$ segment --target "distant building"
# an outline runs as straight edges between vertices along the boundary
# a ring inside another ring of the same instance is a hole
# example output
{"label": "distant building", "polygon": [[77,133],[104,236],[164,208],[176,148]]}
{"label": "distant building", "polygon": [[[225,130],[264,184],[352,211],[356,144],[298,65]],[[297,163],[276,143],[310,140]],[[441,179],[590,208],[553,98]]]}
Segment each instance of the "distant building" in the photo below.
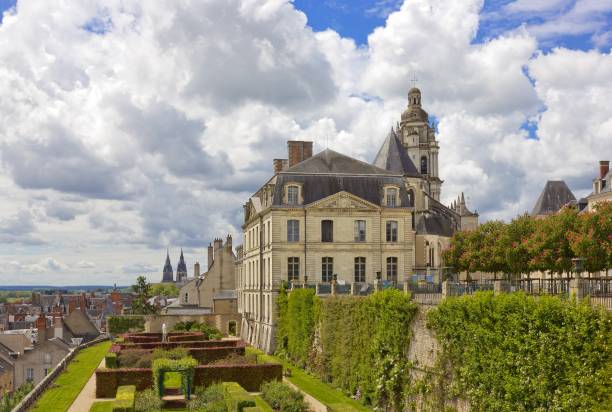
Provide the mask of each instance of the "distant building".
{"label": "distant building", "polygon": [[591,194],[586,197],[588,211],[593,211],[596,204],[603,201],[612,201],[612,172],[610,169],[610,161],[599,161],[599,176],[593,179],[593,190]]}
{"label": "distant building", "polygon": [[176,281],[177,283],[181,283],[185,281],[186,280],[188,276],[187,267],[184,258],[183,254],[183,250],[181,248],[181,252],[178,265],[177,266],[176,277]]}
{"label": "distant building", "polygon": [[164,283],[173,282],[174,280],[173,268],[172,267],[169,256],[169,252],[167,249],[167,254],[165,264],[163,270],[162,282]]}
{"label": "distant building", "polygon": [[567,185],[562,179],[558,181],[547,181],[546,185],[537,200],[531,214],[534,218],[544,218],[550,215],[555,214],[565,206],[577,200]]}

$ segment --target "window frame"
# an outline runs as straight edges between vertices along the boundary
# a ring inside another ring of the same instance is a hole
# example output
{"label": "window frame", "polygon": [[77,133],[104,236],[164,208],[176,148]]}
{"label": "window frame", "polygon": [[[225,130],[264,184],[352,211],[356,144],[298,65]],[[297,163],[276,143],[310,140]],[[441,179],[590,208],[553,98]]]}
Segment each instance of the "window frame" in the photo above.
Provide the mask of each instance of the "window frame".
{"label": "window frame", "polygon": [[398,228],[399,226],[398,221],[393,220],[389,220],[387,221],[386,222],[386,242],[394,243],[398,241]]}
{"label": "window frame", "polygon": [[333,261],[333,257],[326,256],[322,258],[321,262],[322,266],[322,270],[321,275],[322,282],[331,282],[333,279],[333,266],[334,262]]}
{"label": "window frame", "polygon": [[366,280],[366,258],[361,256],[354,258],[354,281],[357,283],[364,283]]}
{"label": "window frame", "polygon": [[292,256],[287,258],[287,278],[289,282],[295,281],[299,281],[300,267],[300,258],[298,257]]}
{"label": "window frame", "polygon": [[[366,242],[367,230],[366,220],[355,220],[354,223],[354,241],[357,242]],[[363,228],[359,227],[363,224]]]}
{"label": "window frame", "polygon": [[[399,204],[398,199],[399,190],[395,187],[387,187],[385,193],[385,203],[387,207],[393,208],[398,207]],[[393,195],[390,194],[393,193]]]}
{"label": "window frame", "polygon": [[398,258],[394,256],[391,256],[386,258],[386,266],[387,280],[388,280],[396,282],[398,281]]}
{"label": "window frame", "polygon": [[[321,242],[326,243],[333,243],[333,238],[334,238],[333,234],[334,230],[333,220],[327,219],[323,219],[325,220],[321,220]],[[325,230],[325,225],[328,224],[329,226],[328,230]],[[326,236],[326,234],[328,235],[330,236]]]}
{"label": "window frame", "polygon": [[[297,219],[288,219],[287,222],[287,242],[292,242],[290,243],[299,242],[300,240],[300,221]],[[292,226],[296,226],[291,229],[291,232],[290,229]]]}
{"label": "window frame", "polygon": [[[294,184],[289,184],[288,186],[287,184],[286,194],[287,198],[286,196],[287,204],[290,205],[299,205],[299,186]],[[294,189],[295,193],[295,195],[293,199],[292,193]]]}

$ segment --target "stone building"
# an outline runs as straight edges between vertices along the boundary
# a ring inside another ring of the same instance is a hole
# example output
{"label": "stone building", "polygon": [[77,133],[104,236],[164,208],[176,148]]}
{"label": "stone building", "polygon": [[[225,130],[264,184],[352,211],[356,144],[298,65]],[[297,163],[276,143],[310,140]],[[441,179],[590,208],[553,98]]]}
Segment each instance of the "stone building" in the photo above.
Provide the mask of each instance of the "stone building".
{"label": "stone building", "polygon": [[463,194],[451,208],[439,203],[442,181],[438,175],[438,145],[427,114],[421,107],[421,93],[414,87],[408,94],[409,104],[397,127],[388,133],[373,163],[369,164],[328,149],[313,156],[312,142],[288,141],[288,159],[273,159],[274,175],[244,204],[243,244],[238,253],[236,268],[238,308],[243,315],[241,330],[242,338],[267,351],[273,351],[276,299],[282,282],[354,283],[357,288],[366,290],[379,281],[399,282],[422,281],[439,282],[443,264],[441,252],[454,232],[463,228],[474,228],[478,223],[478,215],[468,210]]}
{"label": "stone building", "polygon": [[540,219],[550,215],[555,214],[565,206],[572,202],[575,202],[576,198],[563,179],[558,181],[547,181],[546,185],[537,200],[532,211],[531,215],[536,218]]}
{"label": "stone building", "polygon": [[610,163],[609,161],[599,161],[599,176],[593,179],[593,190],[591,194],[586,197],[587,207],[589,211],[593,211],[596,204],[603,201],[612,201],[612,172],[609,167]]}
{"label": "stone building", "polygon": [[232,311],[236,312],[236,303],[234,269],[235,256],[233,252],[232,237],[228,235],[224,244],[222,239],[216,239],[208,248],[208,270],[203,274],[190,280],[180,288],[178,299],[162,311],[165,314],[205,314]]}

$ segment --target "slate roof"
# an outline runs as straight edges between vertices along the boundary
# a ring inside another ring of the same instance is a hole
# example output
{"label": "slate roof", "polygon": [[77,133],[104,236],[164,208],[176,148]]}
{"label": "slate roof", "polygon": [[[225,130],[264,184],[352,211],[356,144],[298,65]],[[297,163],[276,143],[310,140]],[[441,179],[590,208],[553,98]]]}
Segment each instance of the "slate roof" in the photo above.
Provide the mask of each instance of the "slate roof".
{"label": "slate roof", "polygon": [[415,177],[421,177],[421,176],[393,129],[391,130],[385,139],[374,160],[373,163],[377,167],[408,176]]}
{"label": "slate roof", "polygon": [[452,222],[444,215],[436,213],[427,213],[423,214],[419,214],[416,218],[415,226],[416,234],[426,234],[450,237],[452,236],[454,232]]}
{"label": "slate roof", "polygon": [[553,214],[557,212],[570,201],[576,200],[575,197],[565,182],[561,180],[562,181],[547,181],[547,182],[534,207],[532,212],[532,216]]}
{"label": "slate roof", "polygon": [[284,171],[279,174],[343,174],[362,175],[366,174],[379,175],[394,175],[394,173],[348,156],[334,151],[330,149],[326,149],[318,154],[299,163]]}

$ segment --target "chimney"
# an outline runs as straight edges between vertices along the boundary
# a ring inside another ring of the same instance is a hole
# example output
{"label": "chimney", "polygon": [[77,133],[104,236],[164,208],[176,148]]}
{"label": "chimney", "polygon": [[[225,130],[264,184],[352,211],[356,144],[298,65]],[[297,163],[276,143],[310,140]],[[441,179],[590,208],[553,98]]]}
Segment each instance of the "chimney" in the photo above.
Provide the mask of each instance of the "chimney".
{"label": "chimney", "polygon": [[46,339],[46,333],[47,323],[46,318],[43,312],[42,311],[36,321],[36,326],[38,333],[38,342],[41,343],[45,341]]}
{"label": "chimney", "polygon": [[288,167],[291,167],[311,157],[312,157],[312,150],[313,142],[309,141],[287,141],[288,149]]}
{"label": "chimney", "polygon": [[58,316],[54,318],[54,337],[57,338],[63,339],[63,328],[62,317]]}
{"label": "chimney", "polygon": [[221,249],[223,244],[223,242],[221,238],[216,238],[213,243],[214,247],[214,251],[216,254],[216,251]]}
{"label": "chimney", "polygon": [[605,161],[603,160],[599,162],[600,168],[600,179],[604,179],[606,175],[607,175],[609,171],[609,167],[610,161]]}
{"label": "chimney", "polygon": [[85,312],[85,311],[87,307],[87,300],[85,292],[83,292],[80,297],[80,302],[79,304],[82,311]]}
{"label": "chimney", "polygon": [[200,266],[199,262],[195,262],[194,267],[194,277],[197,278],[200,276]]}
{"label": "chimney", "polygon": [[288,164],[288,159],[273,159],[273,166],[274,174],[277,174],[282,171],[286,169]]}
{"label": "chimney", "polygon": [[226,238],[226,241],[225,246],[231,250],[232,250],[232,237],[229,233]]}
{"label": "chimney", "polygon": [[69,301],[68,308],[68,314],[72,313],[76,308],[76,301],[74,299],[70,299]]}
{"label": "chimney", "polygon": [[209,271],[213,263],[214,257],[214,252],[212,244],[209,244],[208,249],[208,258],[207,263]]}

